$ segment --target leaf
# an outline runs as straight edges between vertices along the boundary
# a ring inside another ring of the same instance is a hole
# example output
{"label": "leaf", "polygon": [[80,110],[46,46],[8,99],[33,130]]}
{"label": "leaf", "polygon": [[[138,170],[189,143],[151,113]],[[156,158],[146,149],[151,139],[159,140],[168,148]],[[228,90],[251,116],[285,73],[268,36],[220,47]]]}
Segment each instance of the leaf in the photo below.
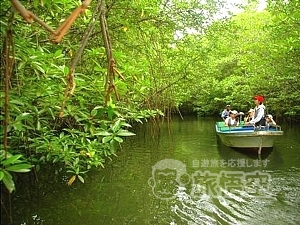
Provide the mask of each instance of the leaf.
{"label": "leaf", "polygon": [[41,126],[40,121],[37,121],[37,130],[40,130],[41,128]]}
{"label": "leaf", "polygon": [[0,171],[0,182],[2,180],[5,174],[4,173],[1,169]]}
{"label": "leaf", "polygon": [[9,158],[8,158],[2,162],[3,166],[8,166],[6,165],[12,164],[17,162],[21,162],[19,160],[17,160],[23,156],[20,154],[12,156]]}
{"label": "leaf", "polygon": [[122,125],[122,126],[129,127],[133,127],[128,123],[123,122]]}
{"label": "leaf", "polygon": [[88,152],[85,154],[89,157],[93,157],[95,155],[95,151],[91,152]]}
{"label": "leaf", "polygon": [[84,183],[84,178],[82,176],[78,175],[78,179],[83,183]]}
{"label": "leaf", "polygon": [[69,73],[69,69],[66,65],[63,69],[65,75],[67,75]]}
{"label": "leaf", "polygon": [[106,143],[112,140],[112,136],[106,136],[102,138],[102,142],[105,143]]}
{"label": "leaf", "polygon": [[123,141],[123,139],[119,137],[114,137],[114,140],[118,142],[118,143],[122,143]]}
{"label": "leaf", "polygon": [[54,54],[54,57],[57,58],[61,57],[62,53],[61,49],[57,50]]}
{"label": "leaf", "polygon": [[49,108],[49,110],[51,114],[53,120],[55,120],[55,116],[51,108]]}
{"label": "leaf", "polygon": [[24,106],[24,103],[20,101],[13,99],[9,101],[11,102],[9,103],[13,103],[17,105]]}
{"label": "leaf", "polygon": [[119,119],[113,124],[112,129],[114,133],[120,129],[122,120],[120,119]]}
{"label": "leaf", "polygon": [[93,109],[91,112],[91,114],[94,118],[97,114],[97,109]]}
{"label": "leaf", "polygon": [[20,172],[25,173],[23,172],[28,172],[31,170],[29,169],[33,167],[32,166],[28,164],[16,164],[18,165],[13,165],[9,167],[6,168],[7,171],[16,172]]}
{"label": "leaf", "polygon": [[25,119],[30,116],[30,113],[23,113],[19,115],[18,115],[15,120],[16,121],[20,121]]}
{"label": "leaf", "polygon": [[44,74],[45,74],[45,70],[37,63],[33,63],[33,64],[38,71]]}
{"label": "leaf", "polygon": [[138,118],[134,118],[135,121],[139,123],[143,124],[143,121],[142,120]]}
{"label": "leaf", "polygon": [[39,172],[40,170],[40,165],[38,163],[35,167],[36,171]]}
{"label": "leaf", "polygon": [[108,136],[112,135],[112,134],[106,131],[100,131],[100,132],[93,134],[96,136]]}
{"label": "leaf", "polygon": [[113,107],[109,105],[107,109],[108,117],[111,121],[113,118],[114,112],[114,108]]}
{"label": "leaf", "polygon": [[10,173],[6,171],[2,171],[4,172],[4,176],[2,180],[4,184],[11,194],[15,189],[15,184]]}
{"label": "leaf", "polygon": [[116,134],[119,136],[132,136],[137,135],[133,133],[126,130],[121,130]]}
{"label": "leaf", "polygon": [[99,109],[104,109],[104,107],[102,106],[97,106],[93,108],[96,110]]}
{"label": "leaf", "polygon": [[69,180],[67,184],[69,185],[67,186],[71,186],[74,182],[76,179],[76,175],[73,175]]}
{"label": "leaf", "polygon": [[95,131],[93,126],[91,126],[89,130],[92,136],[93,134],[94,136],[94,131]]}
{"label": "leaf", "polygon": [[22,131],[23,127],[22,123],[20,122],[15,123],[13,124],[13,128],[17,131]]}

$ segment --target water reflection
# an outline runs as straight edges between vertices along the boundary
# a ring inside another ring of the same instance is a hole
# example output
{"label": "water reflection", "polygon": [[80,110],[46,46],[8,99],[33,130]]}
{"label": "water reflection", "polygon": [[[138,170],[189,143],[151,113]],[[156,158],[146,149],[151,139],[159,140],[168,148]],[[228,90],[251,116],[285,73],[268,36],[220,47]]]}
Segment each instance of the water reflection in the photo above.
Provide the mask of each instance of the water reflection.
{"label": "water reflection", "polygon": [[[270,155],[273,150],[273,146],[272,148],[263,148],[260,155],[258,155],[258,149],[256,148],[234,148],[226,146],[222,143],[219,137],[220,136],[216,136],[217,144],[219,152],[222,157],[226,158],[234,156],[236,157],[237,156],[239,157],[243,155],[246,155],[252,158],[266,159]],[[242,153],[240,154],[235,154],[237,153]]]}
{"label": "water reflection", "polygon": [[[150,124],[145,124],[136,128],[136,136],[127,139],[117,157],[107,163],[105,168],[88,174],[85,178],[86,184],[76,183],[69,188],[64,181],[64,175],[59,179],[54,180],[52,171],[40,173],[38,183],[25,179],[20,182],[17,187],[17,195],[12,195],[13,203],[14,221],[13,225],[54,225],[121,225],[126,224],[130,225],[199,224],[240,224],[244,225],[253,224],[297,224],[300,217],[300,162],[299,155],[300,143],[298,127],[282,127],[285,132],[284,138],[277,142],[270,152],[263,151],[263,156],[259,159],[256,153],[238,151],[219,144],[214,128],[215,118],[187,118],[180,120],[174,118],[171,124],[163,124],[160,128],[159,135],[153,138]],[[169,169],[156,163],[166,159],[174,160]],[[265,175],[265,180],[261,177],[262,185],[256,179],[261,175]]]}

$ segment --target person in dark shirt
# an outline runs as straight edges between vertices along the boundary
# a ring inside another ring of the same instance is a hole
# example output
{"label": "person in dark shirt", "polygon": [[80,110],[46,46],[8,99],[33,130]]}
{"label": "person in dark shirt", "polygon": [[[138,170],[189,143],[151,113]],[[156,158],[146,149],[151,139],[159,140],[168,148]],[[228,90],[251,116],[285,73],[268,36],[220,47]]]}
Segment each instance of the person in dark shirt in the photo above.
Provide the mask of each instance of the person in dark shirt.
{"label": "person in dark shirt", "polygon": [[229,118],[230,108],[231,108],[230,105],[226,105],[226,108],[222,111],[221,116],[221,117],[223,120],[224,122],[228,116]]}

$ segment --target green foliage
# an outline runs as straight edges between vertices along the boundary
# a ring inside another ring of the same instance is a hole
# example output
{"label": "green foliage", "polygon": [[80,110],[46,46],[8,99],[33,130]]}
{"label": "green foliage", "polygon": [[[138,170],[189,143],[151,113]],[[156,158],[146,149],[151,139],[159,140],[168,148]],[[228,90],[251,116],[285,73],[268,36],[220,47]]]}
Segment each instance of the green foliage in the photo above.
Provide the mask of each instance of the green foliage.
{"label": "green foliage", "polygon": [[274,2],[269,11],[258,12],[252,8],[229,19],[214,22],[207,30],[199,43],[195,43],[200,51],[202,58],[200,61],[205,62],[198,65],[196,70],[201,71],[201,76],[195,74],[194,79],[196,84],[192,93],[195,110],[201,114],[215,114],[220,112],[225,105],[229,103],[236,109],[241,111],[246,110],[253,106],[252,97],[257,94],[263,94],[266,98],[267,111],[278,116],[294,116],[300,114],[299,107],[299,93],[300,88],[299,83],[299,52],[297,47],[300,43],[299,35],[297,35],[299,28],[299,24],[295,22],[295,18],[299,18],[299,4],[290,3],[278,4]]}
{"label": "green foliage", "polygon": [[0,150],[0,160],[1,164],[0,169],[0,181],[4,183],[5,186],[11,194],[15,189],[15,183],[13,179],[13,173],[24,173],[29,172],[32,167],[32,165],[28,164],[26,160],[20,158],[24,158],[22,154],[13,155],[8,152],[3,151],[5,150]]}
{"label": "green foliage", "polygon": [[[124,138],[135,134],[126,130],[132,126],[126,122],[121,113],[122,108],[117,108],[111,101],[108,107],[98,106],[94,107],[91,111],[85,111],[79,106],[67,107],[67,111],[65,117],[53,119],[50,107],[48,111],[39,111],[36,106],[27,106],[27,113],[22,113],[11,119],[10,130],[10,146],[15,148],[15,152],[29,151],[30,155],[29,159],[36,164],[48,162],[65,165],[67,172],[74,174],[78,176],[85,173],[91,169],[104,166],[105,159],[115,155],[117,144],[122,143]],[[84,180],[81,176],[80,180]]]}

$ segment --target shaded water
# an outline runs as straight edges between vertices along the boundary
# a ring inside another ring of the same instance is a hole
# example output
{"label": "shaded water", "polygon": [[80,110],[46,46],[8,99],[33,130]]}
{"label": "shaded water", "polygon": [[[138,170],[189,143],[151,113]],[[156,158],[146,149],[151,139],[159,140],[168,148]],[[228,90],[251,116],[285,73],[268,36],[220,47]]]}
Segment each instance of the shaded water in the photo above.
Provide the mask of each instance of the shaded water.
{"label": "shaded water", "polygon": [[66,187],[65,177],[55,181],[51,173],[41,176],[37,185],[33,185],[34,179],[21,183],[18,187],[17,195],[13,195],[13,200],[14,224],[23,225],[35,224],[52,225],[111,225],[132,224],[136,225],[151,224],[186,224],[190,225],[199,224],[300,224],[300,162],[299,158],[300,144],[300,129],[295,127],[283,126],[284,136],[276,142],[274,148],[265,150],[259,159],[255,152],[233,150],[221,144],[215,133],[214,126],[215,120],[211,118],[206,119],[193,117],[182,120],[174,118],[169,127],[166,123],[161,126],[158,138],[151,138],[151,124],[140,126],[136,131],[137,135],[127,139],[117,157],[107,164],[105,169],[87,174],[85,185],[78,183],[70,187]]}

